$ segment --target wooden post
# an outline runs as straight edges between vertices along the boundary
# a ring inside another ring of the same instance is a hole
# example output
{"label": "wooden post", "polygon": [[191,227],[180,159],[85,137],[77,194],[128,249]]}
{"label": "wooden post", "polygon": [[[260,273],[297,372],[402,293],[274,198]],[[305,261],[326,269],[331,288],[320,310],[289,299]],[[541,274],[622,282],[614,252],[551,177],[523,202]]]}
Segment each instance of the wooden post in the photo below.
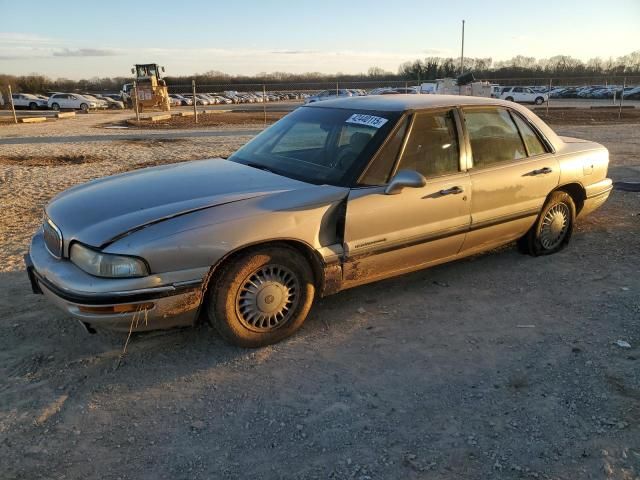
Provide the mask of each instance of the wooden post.
{"label": "wooden post", "polygon": [[552,80],[550,77],[549,82],[549,88],[547,93],[546,112],[547,118],[549,114],[549,104],[551,96],[550,97],[552,84]]}
{"label": "wooden post", "polygon": [[9,97],[8,99],[11,105],[12,113],[13,113],[14,123],[16,124],[18,123],[16,115],[15,108],[12,96],[12,92],[11,85],[8,85],[8,92]]}
{"label": "wooden post", "polygon": [[621,93],[620,100],[619,111],[618,118],[620,121],[623,106],[624,92],[624,91],[626,87],[626,77],[624,77],[623,81],[623,85]]}
{"label": "wooden post", "polygon": [[133,83],[134,105],[134,106],[136,117],[136,121],[140,122],[139,109],[138,98],[137,83],[135,80]]}
{"label": "wooden post", "polygon": [[195,80],[192,80],[192,88],[193,100],[194,116],[194,120],[197,125],[198,122],[197,106],[196,89],[196,84]]}
{"label": "wooden post", "polygon": [[266,102],[267,101],[266,94],[266,87],[263,83],[263,102],[264,122],[264,126],[266,129],[267,121]]}

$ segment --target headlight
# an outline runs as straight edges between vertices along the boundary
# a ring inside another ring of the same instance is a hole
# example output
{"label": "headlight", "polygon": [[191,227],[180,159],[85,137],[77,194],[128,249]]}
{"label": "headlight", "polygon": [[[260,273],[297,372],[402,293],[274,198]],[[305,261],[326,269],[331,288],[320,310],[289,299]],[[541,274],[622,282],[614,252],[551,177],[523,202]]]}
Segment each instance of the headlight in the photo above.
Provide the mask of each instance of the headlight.
{"label": "headlight", "polygon": [[149,271],[145,262],[138,258],[120,255],[108,254],[96,251],[75,242],[71,248],[70,257],[71,261],[77,266],[89,274],[100,277],[118,278],[139,277],[148,275]]}

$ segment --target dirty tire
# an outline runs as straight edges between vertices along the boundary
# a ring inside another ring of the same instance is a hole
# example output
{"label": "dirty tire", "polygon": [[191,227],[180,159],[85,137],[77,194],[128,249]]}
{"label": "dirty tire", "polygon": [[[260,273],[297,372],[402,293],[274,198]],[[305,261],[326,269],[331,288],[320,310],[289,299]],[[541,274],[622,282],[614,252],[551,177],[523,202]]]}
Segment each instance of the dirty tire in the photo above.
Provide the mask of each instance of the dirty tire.
{"label": "dirty tire", "polygon": [[510,96],[505,98],[506,101],[510,101],[513,102],[514,100],[514,98]]}
{"label": "dirty tire", "polygon": [[537,105],[542,105],[540,104],[544,103],[544,98],[542,97],[536,97],[535,101],[533,102]]}
{"label": "dirty tire", "polygon": [[59,111],[60,109],[60,107],[58,103],[53,103],[51,106],[51,108],[55,111]]}
{"label": "dirty tire", "polygon": [[86,103],[82,103],[80,106],[80,108],[84,113],[88,112],[88,108],[89,109],[87,104]]}
{"label": "dirty tire", "polygon": [[565,248],[569,243],[574,227],[576,215],[575,203],[569,194],[563,191],[556,191],[551,193],[544,205],[535,223],[527,233],[518,242],[518,247],[521,252],[534,256],[547,255],[555,253]]}
{"label": "dirty tire", "polygon": [[251,249],[227,260],[216,273],[217,280],[210,290],[208,296],[207,314],[209,319],[223,338],[229,342],[240,347],[255,348],[273,344],[290,336],[300,328],[306,318],[312,304],[315,292],[313,273],[308,261],[296,249],[286,246]]}

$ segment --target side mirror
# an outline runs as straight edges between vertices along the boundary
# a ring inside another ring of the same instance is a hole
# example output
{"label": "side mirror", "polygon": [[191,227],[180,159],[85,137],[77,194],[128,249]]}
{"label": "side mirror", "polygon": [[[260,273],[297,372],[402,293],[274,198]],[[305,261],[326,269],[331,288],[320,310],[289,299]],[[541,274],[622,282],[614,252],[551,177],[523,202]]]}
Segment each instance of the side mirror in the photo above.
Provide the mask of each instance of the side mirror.
{"label": "side mirror", "polygon": [[393,195],[398,194],[405,188],[420,188],[426,185],[426,180],[424,176],[418,172],[413,170],[400,170],[395,175],[385,189],[384,193],[388,195]]}

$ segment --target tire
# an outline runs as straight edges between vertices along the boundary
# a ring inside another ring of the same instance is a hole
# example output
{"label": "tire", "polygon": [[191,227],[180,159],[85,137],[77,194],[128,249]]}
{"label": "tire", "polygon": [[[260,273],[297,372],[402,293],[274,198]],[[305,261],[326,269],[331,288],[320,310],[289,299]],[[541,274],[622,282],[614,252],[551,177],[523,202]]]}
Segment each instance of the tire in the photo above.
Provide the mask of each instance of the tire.
{"label": "tire", "polygon": [[216,274],[217,280],[209,290],[206,310],[209,319],[222,337],[228,342],[241,347],[254,348],[266,346],[280,341],[290,336],[302,326],[313,302],[315,291],[312,268],[307,261],[296,249],[286,246],[251,249],[227,260]]}
{"label": "tire", "polygon": [[544,98],[542,97],[536,97],[535,101],[533,102],[537,105],[540,105],[544,103]]}
{"label": "tire", "polygon": [[80,109],[85,113],[87,113],[89,109],[88,105],[86,103],[82,103],[80,106]]}
{"label": "tire", "polygon": [[506,101],[510,101],[513,102],[514,100],[514,98],[510,96],[509,96],[505,98]]}
{"label": "tire", "polygon": [[53,103],[51,106],[52,109],[56,111],[59,111],[60,109],[60,107],[58,103]]}
{"label": "tire", "polygon": [[551,193],[544,205],[535,223],[527,233],[518,242],[518,247],[521,252],[534,256],[549,255],[564,249],[568,244],[573,232],[576,215],[575,203],[569,194],[563,191],[556,191]]}
{"label": "tire", "polygon": [[34,102],[30,102],[29,105],[29,109],[32,110],[37,110],[37,104]]}

